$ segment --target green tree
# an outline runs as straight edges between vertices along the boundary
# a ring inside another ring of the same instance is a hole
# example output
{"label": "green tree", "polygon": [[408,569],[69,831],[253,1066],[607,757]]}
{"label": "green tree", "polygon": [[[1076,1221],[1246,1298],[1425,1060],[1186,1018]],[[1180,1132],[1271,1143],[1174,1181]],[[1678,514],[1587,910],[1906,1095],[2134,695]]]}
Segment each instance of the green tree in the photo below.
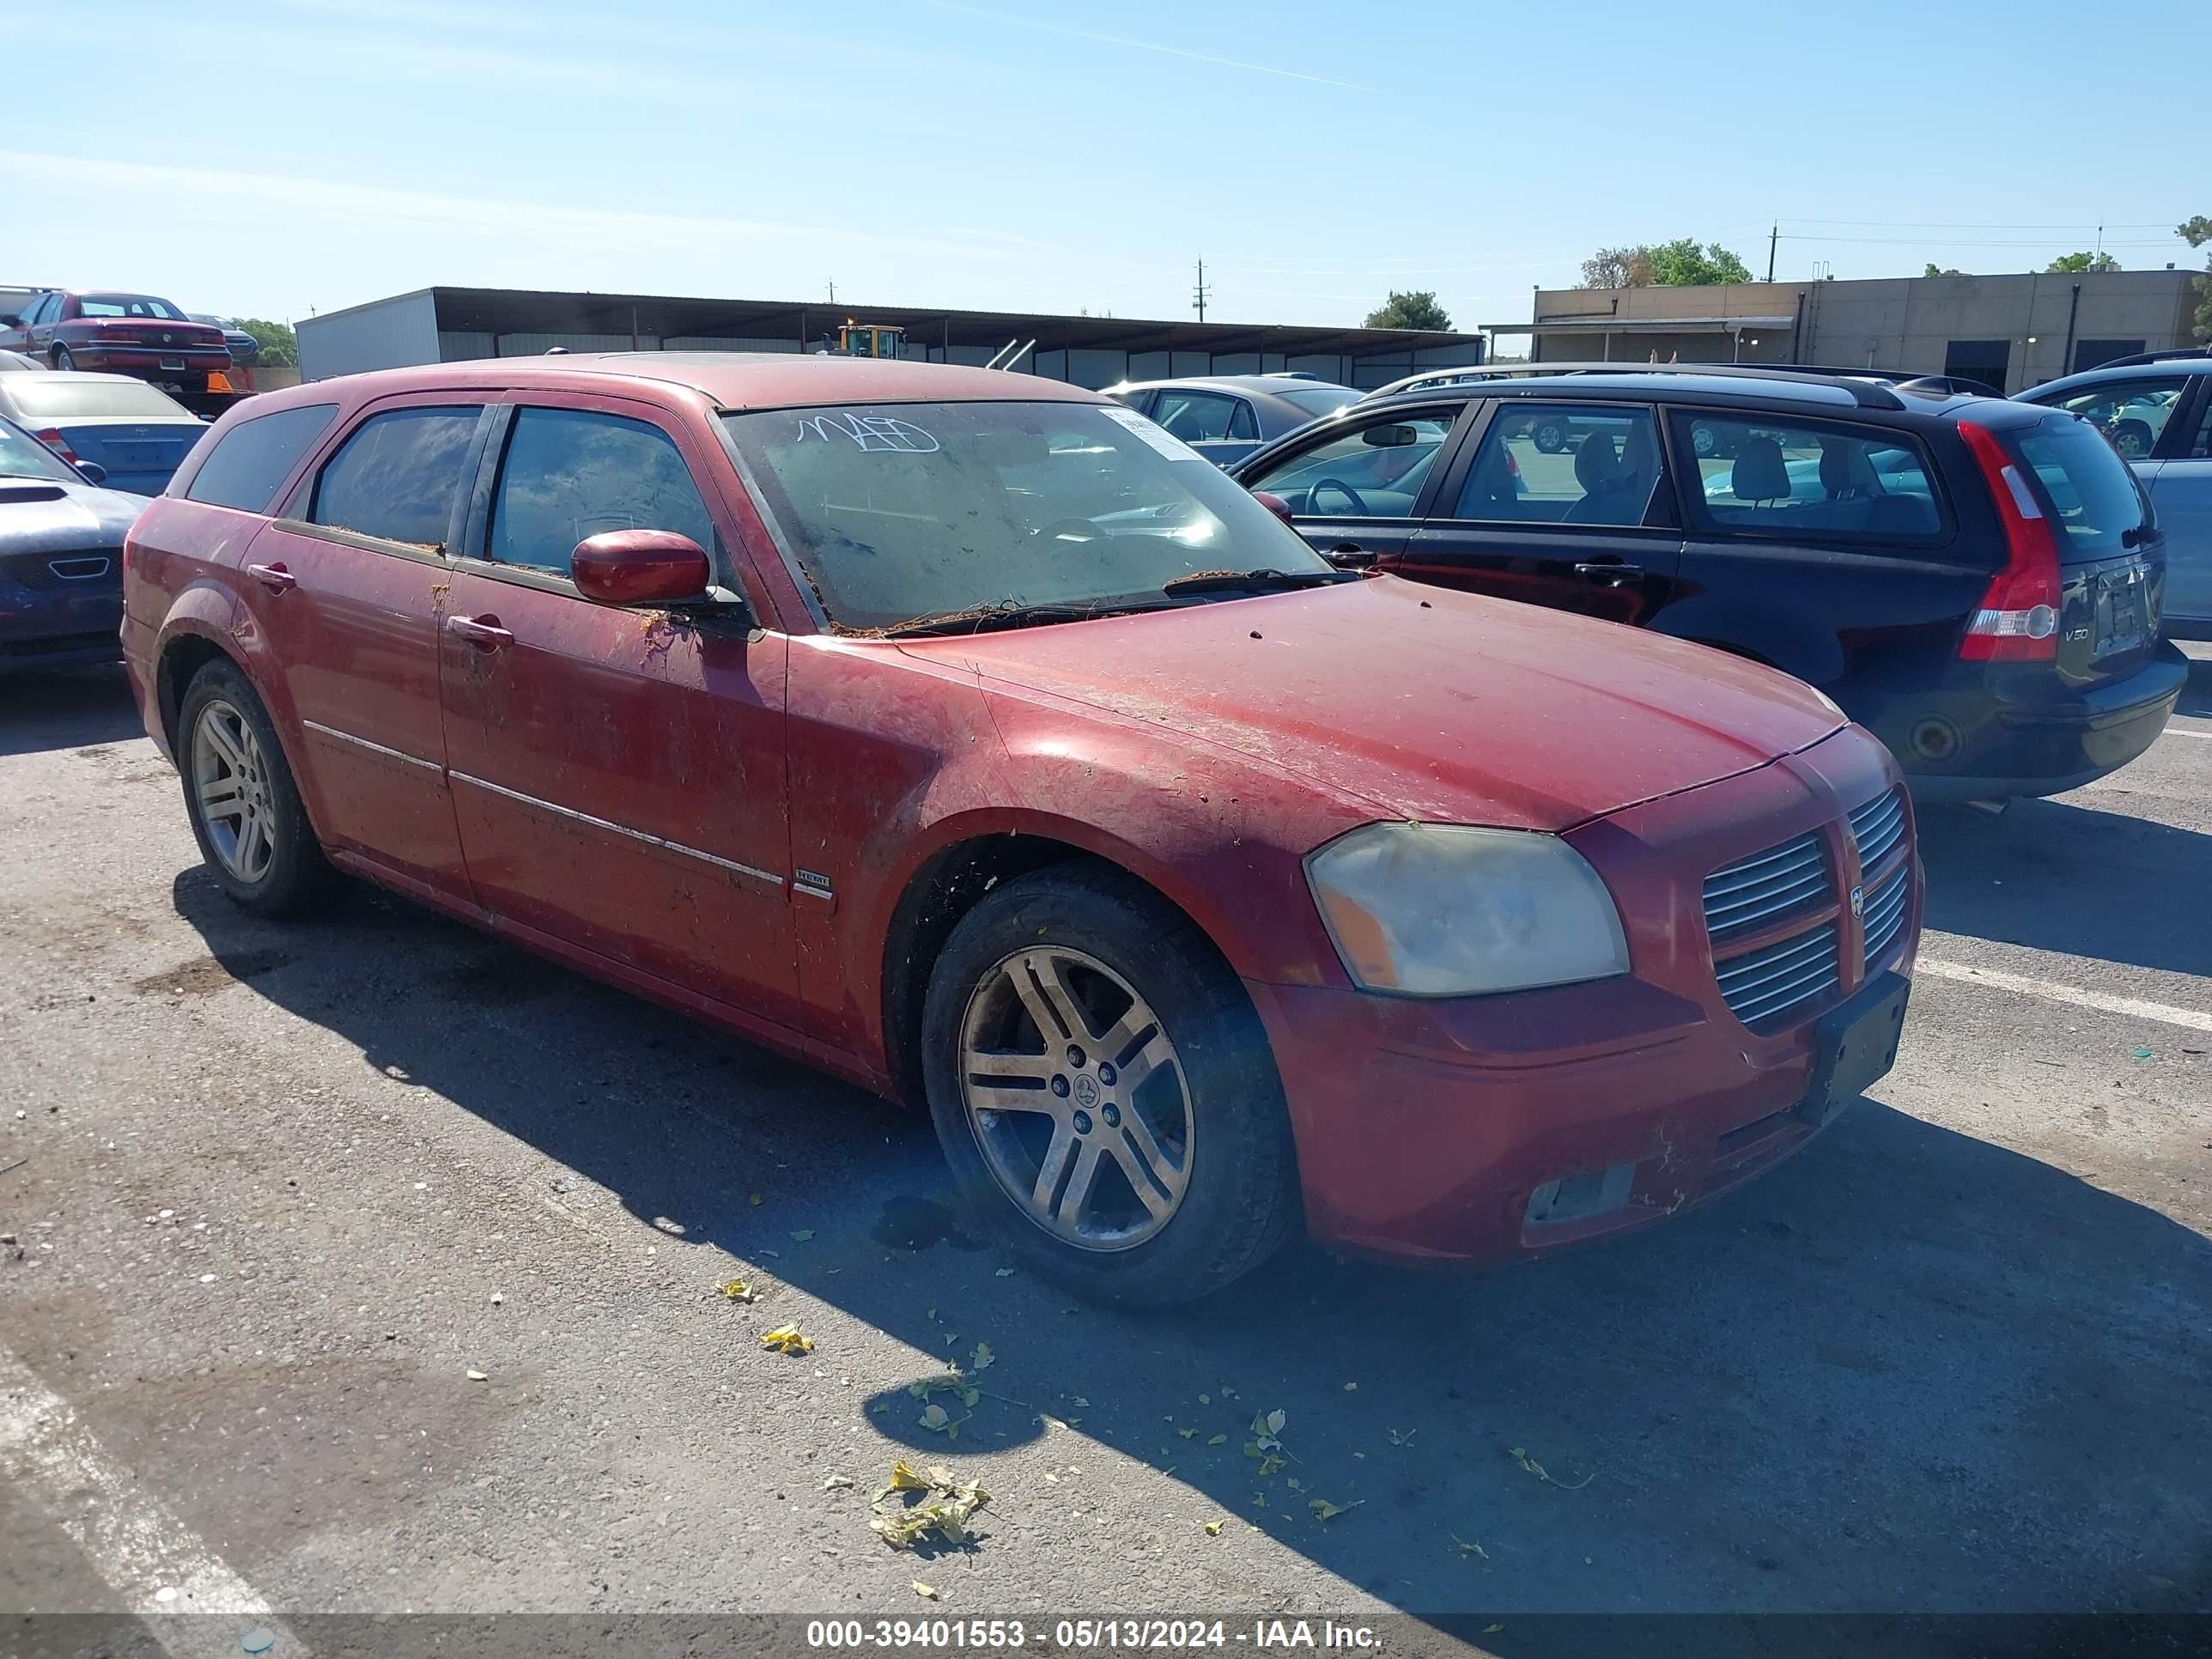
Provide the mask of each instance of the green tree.
{"label": "green tree", "polygon": [[1961,276],[1966,273],[1956,268],[1942,268],[1932,262],[1927,262],[1924,266],[1923,277],[1954,276]]}
{"label": "green tree", "polygon": [[1582,287],[1702,286],[1751,282],[1753,276],[1739,255],[1717,243],[1701,246],[1690,237],[1665,243],[1602,248],[1583,264]]}
{"label": "green tree", "polygon": [[2045,267],[2047,274],[2073,274],[2115,271],[2121,270],[2120,263],[2112,255],[2100,252],[2077,251],[2055,258]]}
{"label": "green tree", "polygon": [[1645,249],[1655,284],[1668,286],[1699,286],[1747,283],[1754,279],[1739,255],[1715,242],[1700,248],[1693,239],[1685,238]]}
{"label": "green tree", "polygon": [[231,325],[253,336],[259,346],[258,363],[274,367],[296,367],[298,362],[296,338],[294,329],[287,324],[252,318],[229,319]]}
{"label": "green tree", "polygon": [[[2193,321],[2195,337],[2200,340],[2212,342],[2212,274],[2195,279],[2194,288],[2199,301]],[[2212,219],[2199,214],[2178,227],[2176,234],[2194,248],[2201,248],[2212,240]],[[2207,271],[2212,273],[2212,255],[2208,255]]]}
{"label": "green tree", "polygon": [[1364,325],[1370,328],[1407,329],[1445,331],[1453,328],[1449,313],[1440,306],[1433,291],[1391,291],[1384,305],[1368,313]]}

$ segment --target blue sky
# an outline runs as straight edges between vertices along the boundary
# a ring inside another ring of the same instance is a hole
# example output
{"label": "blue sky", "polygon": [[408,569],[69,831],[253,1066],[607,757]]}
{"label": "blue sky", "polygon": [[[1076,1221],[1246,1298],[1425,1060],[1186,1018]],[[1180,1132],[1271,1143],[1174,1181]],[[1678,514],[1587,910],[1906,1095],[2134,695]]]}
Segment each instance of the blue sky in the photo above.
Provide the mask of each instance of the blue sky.
{"label": "blue sky", "polygon": [[[1206,258],[1214,316],[1231,320],[1355,322],[1391,288],[1433,288],[1461,325],[1528,318],[1530,287],[1565,285],[1598,245],[1687,236],[1724,241],[1763,270],[1770,222],[1783,220],[1777,276],[1917,274],[1926,259],[1972,270],[2027,270],[2097,237],[2130,268],[2200,262],[2169,228],[2212,204],[2178,61],[2203,18],[2184,4],[1737,4],[1224,3],[849,0],[848,3],[574,3],[556,0],[239,0],[222,8],[111,0],[93,9],[0,5],[0,38],[55,48],[17,54],[0,121],[0,281],[145,287],[197,310],[295,318],[434,283],[799,299],[950,306],[1187,316],[1195,259]],[[98,64],[97,75],[29,69],[46,61]]]}

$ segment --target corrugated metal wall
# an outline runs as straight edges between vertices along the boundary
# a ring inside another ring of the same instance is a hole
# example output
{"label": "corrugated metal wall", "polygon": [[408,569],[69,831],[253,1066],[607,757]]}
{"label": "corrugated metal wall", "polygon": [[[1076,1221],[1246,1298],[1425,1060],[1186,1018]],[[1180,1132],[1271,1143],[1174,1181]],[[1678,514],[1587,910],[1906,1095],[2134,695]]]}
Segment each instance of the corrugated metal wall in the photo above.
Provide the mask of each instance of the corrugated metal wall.
{"label": "corrugated metal wall", "polygon": [[301,377],[307,381],[380,368],[437,362],[441,359],[434,298],[427,289],[298,321],[296,330]]}

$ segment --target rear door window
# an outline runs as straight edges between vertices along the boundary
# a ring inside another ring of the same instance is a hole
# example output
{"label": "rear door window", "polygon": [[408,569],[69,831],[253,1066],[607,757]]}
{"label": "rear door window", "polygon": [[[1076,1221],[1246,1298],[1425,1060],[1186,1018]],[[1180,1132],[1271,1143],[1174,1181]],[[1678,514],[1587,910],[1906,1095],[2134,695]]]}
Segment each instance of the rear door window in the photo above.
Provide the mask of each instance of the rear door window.
{"label": "rear door window", "polygon": [[258,513],[267,510],[278,486],[327,428],[337,412],[337,405],[318,404],[287,410],[241,422],[219,440],[195,475],[185,497],[194,501]]}
{"label": "rear door window", "polygon": [[1233,434],[1231,430],[1240,400],[1211,392],[1169,388],[1160,392],[1152,418],[1173,435],[1189,443],[1226,441]]}
{"label": "rear door window", "polygon": [[2088,425],[2078,420],[2057,417],[2008,435],[2014,449],[2027,465],[2044,507],[2058,527],[2061,561],[2069,563],[2119,555],[2128,549],[2145,518],[2142,495],[2131,471]]}
{"label": "rear door window", "polygon": [[482,411],[474,406],[424,406],[391,410],[372,416],[356,428],[319,475],[310,515],[311,522],[442,552],[469,451]]}
{"label": "rear door window", "polygon": [[1500,404],[1485,434],[1451,515],[1460,520],[1621,526],[1643,525],[1662,471],[1656,421],[1649,410],[1602,409],[1577,404],[1529,404],[1515,401]]}
{"label": "rear door window", "polygon": [[680,532],[712,552],[715,534],[703,500],[673,440],[648,422],[591,410],[525,406],[515,413],[491,512],[488,556],[491,560],[567,577],[575,545],[592,536],[615,530],[650,529]]}
{"label": "rear door window", "polygon": [[1713,529],[1785,539],[1923,544],[1942,538],[1946,522],[1926,455],[1917,439],[1893,430],[1695,410],[1673,412],[1678,453],[1694,458],[1698,477],[1686,493],[1692,514]]}

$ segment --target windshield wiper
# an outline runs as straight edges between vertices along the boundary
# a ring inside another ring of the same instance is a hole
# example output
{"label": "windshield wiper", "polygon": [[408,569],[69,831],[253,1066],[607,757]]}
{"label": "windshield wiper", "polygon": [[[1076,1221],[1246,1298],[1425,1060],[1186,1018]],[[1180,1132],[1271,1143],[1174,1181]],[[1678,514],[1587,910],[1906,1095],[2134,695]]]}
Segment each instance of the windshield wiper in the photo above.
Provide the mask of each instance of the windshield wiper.
{"label": "windshield wiper", "polygon": [[1175,579],[1163,585],[1162,592],[1173,596],[1226,591],[1256,592],[1281,591],[1359,580],[1354,572],[1333,570],[1288,573],[1268,568],[1239,573],[1227,570],[1194,574]]}
{"label": "windshield wiper", "polygon": [[1093,603],[1063,602],[978,605],[909,620],[877,631],[876,637],[895,638],[975,633],[1025,626],[1032,623],[1081,621],[1140,610],[1163,608],[1154,604],[1103,601]]}

